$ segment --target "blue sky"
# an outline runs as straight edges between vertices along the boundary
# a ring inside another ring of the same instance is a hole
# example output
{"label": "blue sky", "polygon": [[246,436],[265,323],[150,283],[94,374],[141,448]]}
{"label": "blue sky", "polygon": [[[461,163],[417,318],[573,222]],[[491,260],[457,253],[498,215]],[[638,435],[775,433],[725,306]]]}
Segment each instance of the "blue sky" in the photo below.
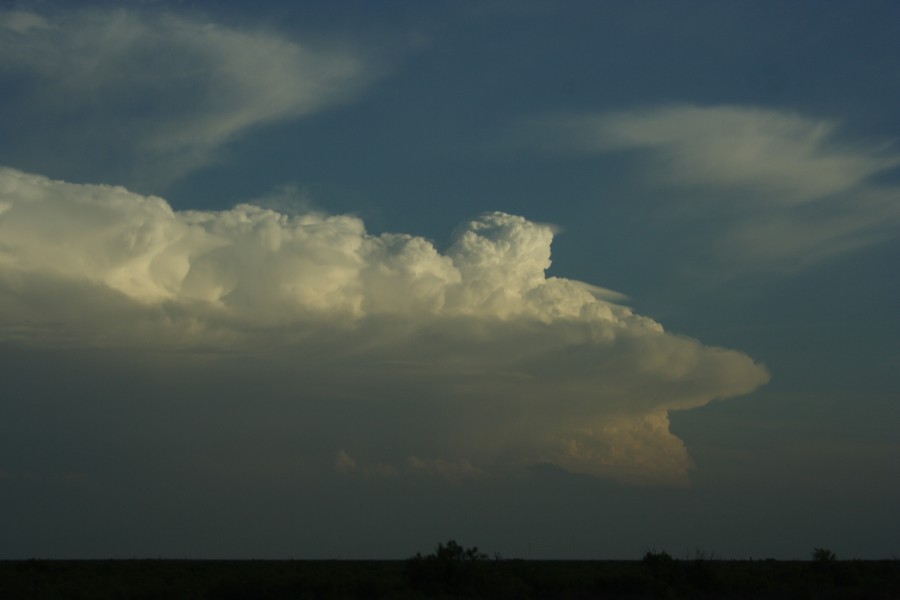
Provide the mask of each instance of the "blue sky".
{"label": "blue sky", "polygon": [[896,557],[900,407],[897,257],[900,250],[900,119],[900,13],[893,2],[843,3],[497,2],[473,3],[100,2],[92,4],[11,1],[0,6],[0,509],[1,557],[403,558],[450,538],[513,558],[634,558],[651,548],[728,557],[804,558],[814,546],[831,548],[843,559]]}

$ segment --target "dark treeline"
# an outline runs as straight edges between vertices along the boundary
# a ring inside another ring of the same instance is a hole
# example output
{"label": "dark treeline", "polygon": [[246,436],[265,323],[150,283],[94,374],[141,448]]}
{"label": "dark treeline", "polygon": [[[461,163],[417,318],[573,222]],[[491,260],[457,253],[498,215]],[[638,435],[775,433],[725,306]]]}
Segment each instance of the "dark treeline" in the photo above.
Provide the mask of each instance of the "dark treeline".
{"label": "dark treeline", "polygon": [[163,598],[205,599],[424,598],[572,598],[723,598],[828,599],[849,598],[900,599],[900,561],[838,561],[833,556],[806,561],[755,561],[713,560],[698,555],[695,559],[677,560],[662,552],[648,552],[642,561],[534,561],[497,559],[450,542],[431,554],[402,561],[211,561],[189,560],[111,560],[83,561],[33,560],[0,562],[0,598],[144,599]]}

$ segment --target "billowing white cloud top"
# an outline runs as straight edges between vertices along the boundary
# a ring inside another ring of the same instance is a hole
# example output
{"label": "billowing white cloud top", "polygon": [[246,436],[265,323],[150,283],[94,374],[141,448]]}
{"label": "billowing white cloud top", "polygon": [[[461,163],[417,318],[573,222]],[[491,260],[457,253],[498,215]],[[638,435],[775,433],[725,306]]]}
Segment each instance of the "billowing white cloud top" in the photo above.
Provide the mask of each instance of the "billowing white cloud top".
{"label": "billowing white cloud top", "polygon": [[346,100],[377,75],[378,68],[356,50],[333,43],[325,47],[306,46],[266,29],[243,29],[171,13],[89,9],[58,11],[50,16],[23,11],[0,11],[0,70],[21,75],[16,81],[17,118],[27,120],[29,136],[48,139],[47,146],[75,138],[79,146],[69,149],[68,161],[82,160],[85,146],[110,161],[101,151],[111,147],[139,162],[142,178],[171,179],[211,162],[222,145],[260,124],[306,115]]}
{"label": "billowing white cloud top", "polygon": [[[547,461],[576,472],[639,482],[683,482],[691,463],[682,442],[668,431],[668,412],[750,392],[768,380],[767,372],[745,355],[667,333],[657,322],[596,296],[591,285],[547,276],[553,228],[512,215],[490,212],[458,228],[450,246],[442,252],[424,238],[400,234],[369,235],[358,218],[311,213],[291,216],[247,204],[224,211],[174,211],[163,199],[137,195],[119,187],[69,184],[7,168],[0,170],[0,331],[5,343],[118,349],[147,361],[147,353],[163,350],[185,359],[215,352],[261,360],[309,403],[320,397],[359,397],[378,406],[383,422],[352,432],[353,447],[335,446],[342,472],[391,473],[435,472],[460,479],[512,467]],[[386,438],[404,458],[401,462],[379,454]]]}

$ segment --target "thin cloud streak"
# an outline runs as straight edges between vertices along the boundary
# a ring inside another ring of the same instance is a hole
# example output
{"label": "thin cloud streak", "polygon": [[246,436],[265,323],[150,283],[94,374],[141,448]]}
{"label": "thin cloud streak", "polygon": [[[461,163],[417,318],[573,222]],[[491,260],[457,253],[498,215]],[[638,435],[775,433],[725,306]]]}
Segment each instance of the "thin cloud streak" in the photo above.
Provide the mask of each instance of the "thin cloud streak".
{"label": "thin cloud streak", "polygon": [[681,214],[715,215],[723,225],[713,234],[706,233],[711,249],[725,264],[724,268],[796,270],[895,237],[900,217],[900,188],[875,182],[875,176],[900,166],[900,155],[890,152],[887,144],[848,143],[838,138],[839,123],[806,117],[796,113],[754,107],[673,105],[637,110],[547,118],[531,126],[532,135],[551,142],[553,147],[584,153],[640,152],[643,182],[655,188],[689,190],[695,193],[690,199],[680,196],[678,202],[691,208]]}
{"label": "thin cloud streak", "polygon": [[22,11],[0,13],[0,68],[23,76],[18,92],[20,117],[32,122],[32,135],[48,122],[56,124],[45,134],[53,139],[76,137],[95,147],[112,148],[133,156],[143,176],[168,182],[217,160],[221,147],[261,124],[305,116],[353,98],[379,71],[356,50],[332,45],[326,49],[305,46],[263,29],[242,30],[172,13],[84,10],[59,13],[49,17]]}
{"label": "thin cloud streak", "polygon": [[[638,483],[685,484],[692,463],[682,442],[668,430],[668,411],[689,409],[753,391],[769,379],[766,370],[745,355],[668,333],[657,322],[603,299],[604,290],[547,274],[554,228],[505,213],[488,213],[457,228],[453,243],[442,253],[424,238],[403,234],[370,235],[359,218],[312,213],[290,216],[247,204],[223,211],[175,211],[161,198],[137,195],[121,187],[71,184],[4,168],[0,174],[0,331],[7,345],[115,350],[138,364],[203,364],[203,368],[228,369],[239,363],[260,365],[260,376],[296,391],[300,402],[316,404],[341,396],[376,406],[382,422],[352,425],[353,446],[330,448],[331,456],[343,449],[356,465],[383,464],[401,473],[430,472],[456,479],[548,462],[576,472]],[[338,432],[351,425],[333,419],[324,426]],[[389,439],[393,455],[379,455]]]}

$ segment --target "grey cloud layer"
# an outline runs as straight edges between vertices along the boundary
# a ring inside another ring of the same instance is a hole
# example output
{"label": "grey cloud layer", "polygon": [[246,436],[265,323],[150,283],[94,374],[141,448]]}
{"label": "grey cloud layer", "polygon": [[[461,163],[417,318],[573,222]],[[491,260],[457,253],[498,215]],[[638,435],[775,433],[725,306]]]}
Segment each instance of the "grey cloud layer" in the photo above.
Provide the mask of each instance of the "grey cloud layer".
{"label": "grey cloud layer", "polygon": [[837,123],[781,111],[739,106],[702,106],[678,105],[553,119],[541,124],[541,129],[567,147],[586,152],[646,151],[649,158],[645,172],[648,183],[697,190],[697,196],[688,201],[696,212],[718,215],[726,226],[719,237],[711,240],[720,256],[732,263],[796,269],[894,236],[900,219],[899,188],[875,184],[873,176],[900,165],[900,156],[883,144],[839,142]]}
{"label": "grey cloud layer", "polygon": [[[291,217],[249,204],[218,212],[175,211],[161,198],[140,196],[120,187],[71,184],[4,168],[0,176],[0,326],[5,343],[121,349],[136,356],[160,350],[186,357],[221,353],[261,361],[308,401],[338,393],[379,405],[384,422],[354,432],[355,446],[342,449],[343,466],[385,463],[374,440],[394,439],[404,457],[404,472],[434,471],[461,478],[503,467],[548,461],[574,471],[630,481],[683,482],[691,462],[682,443],[668,431],[668,413],[749,392],[766,382],[768,373],[745,355],[667,333],[658,323],[599,297],[588,284],[547,276],[553,228],[504,213],[488,213],[456,229],[453,243],[442,253],[424,238],[401,234],[369,235],[358,218],[310,213]],[[414,415],[415,427],[400,426]]]}
{"label": "grey cloud layer", "polygon": [[17,115],[32,119],[30,132],[33,136],[48,120],[57,128],[46,133],[54,142],[74,136],[95,147],[111,147],[138,157],[145,176],[174,178],[214,160],[217,148],[254,126],[274,120],[302,116],[349,98],[371,79],[375,69],[351,49],[332,46],[326,50],[307,47],[264,30],[243,30],[169,14],[141,13],[121,10],[112,12],[88,11],[63,12],[50,18],[22,11],[0,12],[0,69],[25,76],[16,81],[20,97]]}

